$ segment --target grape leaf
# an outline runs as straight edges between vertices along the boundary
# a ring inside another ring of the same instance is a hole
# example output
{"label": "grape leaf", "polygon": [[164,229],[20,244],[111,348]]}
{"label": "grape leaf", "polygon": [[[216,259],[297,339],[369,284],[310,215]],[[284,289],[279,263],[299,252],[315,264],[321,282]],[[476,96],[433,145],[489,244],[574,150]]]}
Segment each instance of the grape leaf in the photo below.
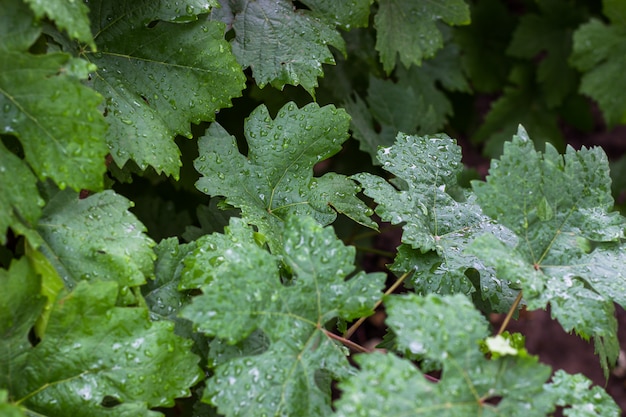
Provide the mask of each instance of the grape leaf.
{"label": "grape leaf", "polygon": [[[546,382],[550,376],[550,368],[537,362],[537,358],[527,355],[508,355],[488,360],[478,346],[488,334],[488,323],[465,296],[441,296],[432,294],[425,297],[410,294],[406,296],[389,297],[386,302],[389,326],[398,336],[401,347],[441,362],[442,368],[441,379],[436,383],[429,381],[415,365],[390,353],[386,354],[379,353],[360,355],[355,358],[361,369],[357,374],[340,382],[339,387],[343,392],[342,396],[335,404],[337,408],[336,417],[360,416],[371,417],[410,415],[463,417],[474,416],[544,417],[555,410],[556,405],[571,406],[576,411],[588,406],[586,401],[595,395],[589,416],[618,416],[619,410],[608,394],[599,389],[587,390],[591,382],[579,375],[567,381],[560,372],[552,383]],[[577,387],[575,396],[566,389]]]}
{"label": "grape leaf", "polygon": [[379,0],[379,9],[375,17],[375,26],[378,32],[376,45],[376,49],[380,54],[380,59],[386,72],[390,73],[396,65],[396,55],[399,54],[400,60],[407,68],[412,64],[421,65],[422,60],[433,57],[438,49],[443,47],[443,36],[436,24],[439,20],[451,25],[459,25],[468,24],[470,20],[469,6],[462,0],[445,0],[437,2],[422,2],[417,0],[402,2],[395,0]]}
{"label": "grape leaf", "polygon": [[482,0],[471,3],[471,25],[456,28],[454,32],[454,40],[463,52],[461,56],[462,67],[470,80],[474,91],[491,93],[501,91],[507,80],[511,65],[510,60],[502,51],[506,50],[511,38],[511,31],[516,25],[516,20],[505,4],[498,0]]}
{"label": "grape leaf", "polygon": [[[182,286],[194,286],[201,282],[202,295],[194,299],[191,305],[183,309],[182,315],[195,323],[199,330],[231,344],[243,341],[255,331],[261,331],[269,341],[267,349],[256,355],[244,348],[243,355],[221,360],[207,384],[204,401],[217,405],[219,412],[228,416],[270,415],[323,416],[330,414],[330,381],[320,375],[345,375],[350,371],[344,350],[329,337],[323,326],[335,318],[351,319],[370,314],[384,284],[384,274],[357,274],[346,282],[344,277],[354,271],[355,248],[345,246],[336,237],[331,228],[324,228],[310,217],[292,216],[287,219],[283,232],[284,249],[280,258],[267,252],[256,243],[251,228],[238,218],[233,218],[224,235],[214,234],[199,238],[196,252],[185,261],[186,265]],[[278,260],[293,274],[291,278],[281,277]]]}
{"label": "grape leaf", "polygon": [[[396,82],[370,77],[368,90],[367,105],[357,96],[346,103],[346,109],[352,116],[351,127],[355,136],[360,142],[361,149],[370,154],[375,164],[377,164],[376,152],[379,146],[392,146],[398,131],[410,134],[430,134],[440,131],[453,111],[451,103],[440,87],[453,91],[469,91],[469,86],[460,68],[459,53],[457,46],[449,42],[434,58],[423,63],[422,67],[412,66],[408,69],[400,68],[396,70]],[[380,132],[375,131],[375,125],[380,127]],[[450,36],[445,30],[446,41]]]}
{"label": "grape leaf", "polygon": [[45,204],[39,195],[36,185],[37,179],[22,160],[7,150],[0,141],[0,183],[3,191],[0,197],[0,244],[4,245],[6,241],[6,230],[10,227],[16,235],[24,235],[34,244],[38,243],[37,235],[31,231],[41,214],[41,207]]}
{"label": "grape leaf", "polygon": [[41,34],[41,25],[36,24],[33,13],[25,3],[20,0],[8,0],[0,2],[0,51],[19,51],[26,52]]}
{"label": "grape leaf", "polygon": [[[106,2],[99,0],[89,2],[92,25],[98,52],[76,51],[99,67],[92,73],[89,85],[105,97],[103,111],[109,124],[107,140],[114,161],[121,167],[130,159],[134,160],[142,170],[151,166],[157,171],[177,178],[180,165],[179,150],[172,138],[178,134],[191,137],[190,122],[211,121],[219,109],[230,106],[230,100],[239,95],[244,87],[244,76],[223,36],[224,28],[223,23],[199,20],[195,22],[196,14],[208,11],[210,4],[204,1],[180,3],[142,1],[138,2]],[[183,24],[168,22],[179,18],[190,22]]]}
{"label": "grape leaf", "polygon": [[337,153],[348,136],[348,114],[330,105],[321,108],[313,102],[300,109],[293,103],[287,103],[279,112],[275,120],[270,117],[267,108],[263,105],[254,110],[246,121],[244,130],[249,149],[247,157],[239,153],[236,140],[217,123],[212,124],[199,142],[199,157],[195,161],[195,166],[202,176],[196,183],[198,189],[208,195],[226,197],[225,203],[241,209],[243,218],[251,224],[258,226],[260,232],[266,236],[272,248],[277,250],[281,246],[276,237],[283,219],[289,214],[310,215],[324,225],[333,222],[339,212],[366,226],[376,228],[375,223],[368,217],[372,211],[354,195],[360,189],[351,179],[335,173],[328,173],[320,177],[313,177],[313,165]]}
{"label": "grape leaf", "polygon": [[619,123],[626,123],[626,100],[620,92],[626,85],[626,75],[623,70],[626,60],[626,26],[616,24],[608,25],[596,19],[592,19],[587,23],[582,25],[573,34],[574,49],[570,59],[572,64],[583,73],[579,91],[597,101],[606,121],[610,126]]}
{"label": "grape leaf", "polygon": [[519,125],[524,125],[533,136],[539,146],[548,141],[559,147],[564,147],[564,140],[560,129],[557,123],[557,114],[555,109],[551,109],[546,102],[542,89],[537,86],[533,63],[516,64],[511,71],[509,78],[511,84],[505,87],[502,96],[492,103],[490,111],[486,116],[484,122],[476,132],[472,139],[476,142],[485,142],[484,153],[492,157],[501,155],[504,143],[516,132]]}
{"label": "grape leaf", "polygon": [[21,408],[12,404],[8,403],[8,393],[6,390],[0,389],[0,415],[7,417],[26,417]]}
{"label": "grape leaf", "polygon": [[602,4],[603,14],[608,17],[610,21],[614,24],[622,24],[622,25],[626,23],[626,4],[625,4],[619,0],[603,0]]}
{"label": "grape leaf", "polygon": [[45,242],[40,248],[55,268],[68,288],[73,288],[79,281],[96,279],[117,281],[121,287],[142,285],[152,273],[154,255],[152,248],[154,242],[144,234],[145,228],[128,210],[131,203],[123,197],[108,190],[80,200],[77,194],[70,192],[59,192],[45,207],[37,229]]}
{"label": "grape leaf", "polygon": [[94,50],[96,47],[90,28],[90,22],[88,16],[89,9],[84,3],[79,1],[47,0],[24,0],[29,5],[39,20],[44,16],[55,22],[58,27],[66,31],[71,38],[87,44]]}
{"label": "grape leaf", "polygon": [[[392,147],[380,148],[378,158],[385,169],[397,178],[395,187],[379,177],[366,173],[357,174],[352,177],[362,184],[365,194],[373,199],[378,204],[375,210],[382,220],[397,224],[403,223],[402,243],[396,259],[391,269],[399,273],[416,270],[412,285],[421,292],[453,293],[458,292],[469,294],[479,290],[481,298],[495,304],[488,309],[498,311],[506,311],[515,297],[515,291],[509,288],[507,283],[497,279],[493,269],[484,265],[476,256],[463,253],[465,247],[478,235],[489,231],[508,241],[513,238],[510,232],[496,224],[484,215],[473,200],[457,201],[447,192],[454,189],[457,175],[462,169],[460,148],[446,135],[435,135],[422,137],[405,135],[400,133]],[[472,268],[480,273],[479,282],[475,286],[466,274]]]}
{"label": "grape leaf", "polygon": [[335,25],[347,30],[356,27],[365,27],[369,24],[368,19],[372,0],[352,0],[339,2],[332,0],[302,0],[301,3],[305,4],[314,12],[316,16],[324,18]]}
{"label": "grape leaf", "polygon": [[578,76],[575,70],[568,65],[568,58],[572,51],[572,32],[584,21],[586,14],[583,8],[571,7],[571,4],[562,0],[551,0],[538,3],[540,13],[528,13],[521,17],[506,53],[516,57],[532,59],[538,57],[540,53],[544,53],[537,69],[537,82],[541,86],[547,105],[551,108],[561,105],[565,97],[575,91],[578,85]]}
{"label": "grape leaf", "polygon": [[199,205],[196,209],[196,214],[201,227],[191,226],[187,226],[185,231],[182,236],[186,241],[191,242],[203,235],[215,232],[222,232],[224,228],[228,223],[230,218],[235,216],[239,216],[240,214],[239,210],[221,207],[222,200],[212,197],[208,205]]}
{"label": "grape leaf", "polygon": [[[51,178],[62,188],[69,186],[77,190],[81,189],[100,190],[103,186],[102,177],[106,169],[104,160],[107,150],[104,139],[106,124],[97,107],[102,99],[99,95],[81,84],[80,80],[87,77],[87,73],[94,68],[86,62],[62,53],[52,53],[44,55],[33,55],[24,51],[29,47],[28,42],[36,40],[40,29],[17,27],[11,23],[7,28],[19,30],[14,34],[2,33],[2,38],[10,42],[7,47],[0,47],[0,107],[3,112],[0,133],[14,135],[19,138],[23,148],[26,161],[41,180]],[[1,7],[0,12],[16,12],[25,19],[26,14],[23,10],[12,8],[15,3],[11,1]]]}
{"label": "grape leaf", "polygon": [[[233,53],[244,68],[250,67],[257,85],[261,88],[269,84],[281,90],[286,84],[301,85],[314,97],[317,78],[323,75],[321,64],[334,64],[335,60],[327,45],[331,45],[345,53],[345,43],[335,28],[335,23],[330,23],[326,19],[331,12],[330,2],[322,4],[320,8],[322,19],[315,13],[307,10],[295,10],[291,0],[230,0],[230,7],[233,14],[232,19],[235,36],[232,42]],[[346,12],[350,14],[348,1],[342,8],[333,3],[334,14],[343,20]],[[309,2],[314,10],[319,2]],[[362,4],[356,12],[362,13]]]}
{"label": "grape leaf", "polygon": [[626,261],[626,253],[619,243],[624,236],[625,221],[618,213],[610,212],[613,206],[607,157],[600,148],[575,150],[570,146],[562,157],[549,143],[544,154],[537,152],[525,131],[521,127],[512,142],[506,144],[504,154],[500,160],[493,161],[486,182],[473,182],[473,188],[483,212],[508,228],[518,236],[517,242],[503,242],[491,235],[485,235],[475,240],[470,249],[486,263],[494,266],[501,278],[510,280],[521,287],[529,309],[545,308],[550,303],[552,314],[567,331],[574,330],[586,339],[593,336],[605,373],[617,357],[619,349],[616,337],[616,321],[613,315],[613,302],[626,306],[626,277],[616,266]]}
{"label": "grape leaf", "polygon": [[[189,388],[201,379],[202,374],[197,364],[199,358],[189,351],[190,341],[174,336],[172,323],[150,321],[147,310],[140,308],[114,307],[118,291],[117,283],[112,282],[80,282],[73,291],[57,301],[50,317],[46,334],[37,346],[17,352],[12,365],[21,376],[12,381],[9,388],[11,398],[31,413],[46,415],[70,414],[99,416],[116,415],[129,415],[158,416],[147,409],[154,407],[174,406],[174,398],[189,395]],[[108,400],[119,404],[113,407],[104,405]]]}
{"label": "grape leaf", "polygon": [[22,371],[16,364],[16,359],[25,351],[31,347],[28,336],[30,330],[43,310],[46,300],[41,294],[41,280],[25,257],[12,263],[9,270],[0,269],[0,304],[2,308],[0,312],[0,389],[6,389],[11,387],[18,381],[23,378]]}

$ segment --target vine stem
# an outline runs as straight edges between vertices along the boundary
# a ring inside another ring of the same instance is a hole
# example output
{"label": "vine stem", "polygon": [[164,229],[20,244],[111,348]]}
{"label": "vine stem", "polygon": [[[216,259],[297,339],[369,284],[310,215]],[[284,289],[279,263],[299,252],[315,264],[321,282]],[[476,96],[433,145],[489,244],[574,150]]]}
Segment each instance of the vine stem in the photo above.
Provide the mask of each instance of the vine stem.
{"label": "vine stem", "polygon": [[[354,333],[362,324],[366,319],[366,317],[361,317],[358,321],[351,326],[343,335],[344,338],[349,339]],[[396,281],[384,294],[385,296],[390,294],[394,292],[411,273],[411,271],[405,273],[400,277]],[[376,310],[382,303],[382,297],[375,305],[373,309]]]}
{"label": "vine stem", "polygon": [[522,299],[522,291],[520,290],[513,304],[509,310],[497,333],[497,335],[501,335],[505,330],[509,323],[513,315],[520,303]]}
{"label": "vine stem", "polygon": [[[371,353],[376,349],[369,349],[341,336],[335,334],[325,329],[321,328],[321,329],[328,337],[338,341],[353,350],[358,352],[365,353]],[[430,381],[435,383],[439,382],[439,379],[434,377],[427,374],[423,374],[424,378]]]}

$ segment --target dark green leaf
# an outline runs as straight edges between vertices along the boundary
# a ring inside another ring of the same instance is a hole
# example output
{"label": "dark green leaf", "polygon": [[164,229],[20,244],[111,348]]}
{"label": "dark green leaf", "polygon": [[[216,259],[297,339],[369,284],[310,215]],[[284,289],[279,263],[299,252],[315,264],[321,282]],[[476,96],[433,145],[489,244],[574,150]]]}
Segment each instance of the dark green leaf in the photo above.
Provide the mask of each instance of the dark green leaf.
{"label": "dark green leaf", "polygon": [[78,1],[50,0],[24,0],[29,4],[38,20],[45,16],[54,22],[61,29],[66,31],[70,38],[87,44],[93,49],[95,49],[95,45],[90,28],[90,22],[87,14],[89,10],[84,2]]}
{"label": "dark green leaf", "polygon": [[[134,160],[142,170],[151,165],[157,172],[178,177],[180,164],[179,151],[173,139],[176,134],[191,137],[190,122],[213,121],[219,109],[230,106],[230,100],[239,95],[244,86],[244,76],[223,36],[225,26],[221,23],[202,20],[195,21],[196,14],[208,11],[210,5],[204,1],[185,4],[144,0],[139,2],[109,2],[98,0],[88,2],[98,52],[84,52],[83,56],[99,68],[91,76],[90,85],[104,96],[104,113],[110,126],[107,139],[114,160],[121,167],[130,159]],[[190,22],[182,24],[168,21],[181,19]]]}
{"label": "dark green leaf", "polygon": [[443,37],[436,23],[440,20],[451,25],[457,25],[468,24],[470,20],[469,6],[462,0],[444,0],[436,2],[407,1],[403,2],[396,0],[379,0],[379,10],[375,17],[375,26],[378,33],[376,48],[380,53],[380,59],[386,72],[390,73],[396,64],[396,55],[399,54],[401,62],[407,67],[413,64],[420,65],[422,60],[433,57],[437,50],[443,47]]}
{"label": "dark green leaf", "polygon": [[571,61],[574,66],[584,73],[580,87],[580,92],[592,98],[597,101],[608,124],[626,123],[626,100],[620,92],[626,87],[626,73],[622,70],[626,64],[626,25],[608,25],[593,18],[591,21],[581,26],[574,34],[574,51],[571,57]]}
{"label": "dark green leaf", "polygon": [[[233,52],[242,66],[251,68],[256,82],[261,88],[269,84],[281,90],[286,84],[301,85],[313,96],[317,85],[317,78],[323,75],[322,64],[335,64],[334,58],[328,46],[332,45],[341,51],[345,51],[345,43],[335,28],[336,22],[330,23],[326,20],[329,16],[330,6],[324,3],[320,6],[324,21],[311,11],[295,9],[291,1],[285,0],[260,0],[251,2],[247,0],[231,0],[231,7],[234,15],[233,26],[235,37],[233,41]],[[344,4],[342,13],[335,5],[332,9],[337,13],[335,19],[343,21],[348,4]]]}

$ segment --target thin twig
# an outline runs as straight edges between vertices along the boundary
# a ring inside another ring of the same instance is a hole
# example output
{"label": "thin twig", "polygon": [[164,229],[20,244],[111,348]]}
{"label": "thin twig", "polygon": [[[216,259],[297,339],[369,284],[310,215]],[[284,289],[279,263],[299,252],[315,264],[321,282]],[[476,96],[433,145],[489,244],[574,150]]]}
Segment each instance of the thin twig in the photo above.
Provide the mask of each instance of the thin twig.
{"label": "thin twig", "polygon": [[321,329],[327,336],[340,342],[351,349],[358,352],[365,353],[369,353],[374,350],[369,349],[343,337],[335,334],[325,329]]}
{"label": "thin twig", "polygon": [[522,299],[522,291],[520,290],[513,304],[509,310],[497,333],[497,335],[501,335],[505,330],[509,323],[512,317],[520,303]]}
{"label": "thin twig", "polygon": [[[411,273],[413,271],[409,271],[404,274],[386,291],[384,295],[388,295],[394,292]],[[366,317],[362,317],[347,330],[344,334],[344,338],[349,339],[354,333],[362,324],[366,319]],[[382,303],[382,297],[374,306],[373,310],[376,310]]]}

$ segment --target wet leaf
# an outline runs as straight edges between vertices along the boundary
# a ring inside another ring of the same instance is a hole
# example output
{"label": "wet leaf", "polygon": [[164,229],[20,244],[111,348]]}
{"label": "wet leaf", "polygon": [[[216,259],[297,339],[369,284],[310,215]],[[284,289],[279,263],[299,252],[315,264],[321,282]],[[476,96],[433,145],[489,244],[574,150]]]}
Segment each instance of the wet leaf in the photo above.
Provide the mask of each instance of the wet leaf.
{"label": "wet leaf", "polygon": [[516,234],[517,239],[505,242],[491,234],[482,235],[471,245],[471,252],[496,269],[498,276],[514,283],[523,289],[524,299],[530,309],[545,308],[549,304],[553,315],[567,331],[574,330],[586,339],[593,337],[605,371],[616,360],[619,348],[616,337],[616,321],[614,317],[613,302],[626,306],[626,277],[617,265],[624,265],[626,255],[620,243],[624,236],[625,218],[612,211],[613,201],[611,194],[608,162],[605,153],[599,148],[575,150],[569,146],[564,156],[547,144],[545,153],[537,152],[524,129],[520,127],[512,142],[506,144],[502,159],[493,161],[486,182],[476,182],[472,184],[478,203],[485,213]]}
{"label": "wet leaf", "polygon": [[232,98],[240,95],[244,85],[244,76],[223,36],[224,24],[196,18],[198,14],[207,12],[213,2],[153,2],[146,0],[139,2],[108,2],[98,0],[89,2],[92,29],[98,48],[98,52],[84,52],[83,56],[99,68],[92,75],[90,85],[104,97],[103,110],[109,125],[107,140],[113,158],[120,168],[131,158],[142,169],[152,166],[155,170],[178,178],[180,164],[179,150],[173,140],[176,134],[191,137],[190,122],[212,121],[219,109],[230,106]]}
{"label": "wet leaf", "polygon": [[95,49],[95,45],[90,28],[90,24],[88,16],[89,9],[84,2],[78,1],[50,0],[25,0],[25,3],[29,4],[37,19],[41,19],[45,16],[51,20],[61,29],[65,30],[71,39],[75,39],[83,43],[87,44],[93,49]]}
{"label": "wet leaf", "polygon": [[64,414],[97,416],[124,415],[158,416],[148,408],[174,406],[174,398],[190,395],[189,388],[201,379],[202,374],[197,364],[199,358],[189,351],[191,342],[173,335],[173,324],[165,322],[150,322],[147,310],[142,308],[115,307],[118,289],[115,282],[80,282],[74,290],[58,300],[52,312],[45,337],[35,347],[25,346],[19,351],[13,351],[12,369],[19,377],[11,380],[8,387],[10,399],[32,413],[43,415],[60,415]]}
{"label": "wet leaf", "polygon": [[[476,293],[479,302],[485,303],[486,311],[507,311],[515,297],[516,292],[510,288],[507,282],[496,277],[494,269],[486,265],[474,255],[465,253],[465,249],[476,236],[489,231],[508,241],[513,238],[509,231],[495,223],[482,213],[472,196],[465,197],[461,191],[461,201],[456,201],[449,192],[456,192],[456,177],[462,169],[460,147],[446,135],[412,136],[399,133],[393,146],[379,149],[377,156],[384,169],[394,175],[393,185],[380,177],[365,173],[353,176],[364,188],[364,192],[378,204],[375,210],[382,220],[403,225],[402,244],[394,263],[390,268],[399,274],[415,271],[410,284],[420,293]],[[469,277],[470,271],[476,271],[480,276],[474,284]]]}
{"label": "wet leaf", "polygon": [[619,416],[619,410],[610,397],[599,388],[589,389],[591,382],[581,375],[571,378],[559,372],[554,380],[548,384],[551,373],[550,368],[538,362],[537,358],[529,355],[505,356],[488,360],[480,349],[479,342],[489,335],[488,323],[467,298],[461,295],[449,296],[429,295],[425,297],[410,294],[405,296],[391,296],[386,301],[389,327],[399,336],[398,343],[401,348],[439,362],[442,367],[440,381],[433,382],[425,378],[421,370],[412,363],[391,353],[379,353],[357,356],[356,360],[360,368],[356,375],[344,379],[339,385],[343,396],[336,402],[337,411],[333,416],[342,417],[355,416],[372,417],[414,415],[438,417],[442,415],[453,417],[482,416],[543,417],[552,413],[558,404],[579,411],[586,409],[590,416]]}
{"label": "wet leaf", "polygon": [[60,192],[48,203],[39,222],[38,230],[44,242],[40,248],[57,271],[68,288],[72,288],[81,280],[112,280],[118,282],[121,287],[142,285],[152,273],[154,254],[151,247],[155,244],[145,233],[145,228],[128,209],[131,205],[130,201],[108,189],[84,199],[79,199],[77,194],[70,192]]}
{"label": "wet leaf", "polygon": [[346,281],[346,276],[354,271],[354,248],[345,246],[336,237],[331,228],[322,228],[312,217],[290,216],[283,230],[284,248],[280,257],[271,254],[256,243],[252,229],[240,219],[232,219],[225,235],[214,234],[199,238],[197,250],[185,260],[186,268],[181,282],[184,287],[200,286],[203,295],[196,297],[190,306],[184,308],[182,316],[193,321],[199,330],[232,345],[239,346],[251,337],[258,341],[261,333],[267,340],[263,349],[255,353],[251,343],[248,348],[232,349],[215,364],[214,374],[207,382],[204,401],[217,405],[219,412],[228,416],[271,415],[310,416],[327,416],[330,412],[330,376],[344,376],[351,371],[344,349],[326,334],[325,326],[335,318],[352,319],[370,314],[384,284],[384,275],[359,273]]}
{"label": "wet leaf", "polygon": [[217,123],[213,123],[199,142],[200,155],[195,161],[195,166],[202,176],[196,183],[197,189],[211,196],[226,196],[225,203],[241,209],[242,217],[259,228],[259,232],[265,235],[273,249],[281,248],[278,236],[284,218],[291,214],[312,216],[323,225],[333,222],[339,212],[364,225],[376,227],[374,222],[367,217],[372,212],[355,195],[360,189],[353,181],[342,175],[331,173],[318,177],[313,177],[313,166],[337,153],[348,136],[348,114],[332,105],[320,107],[313,102],[300,109],[293,103],[287,103],[279,112],[275,119],[271,118],[265,105],[255,109],[246,121],[244,130],[249,149],[247,157],[238,151],[236,139],[230,135]]}

